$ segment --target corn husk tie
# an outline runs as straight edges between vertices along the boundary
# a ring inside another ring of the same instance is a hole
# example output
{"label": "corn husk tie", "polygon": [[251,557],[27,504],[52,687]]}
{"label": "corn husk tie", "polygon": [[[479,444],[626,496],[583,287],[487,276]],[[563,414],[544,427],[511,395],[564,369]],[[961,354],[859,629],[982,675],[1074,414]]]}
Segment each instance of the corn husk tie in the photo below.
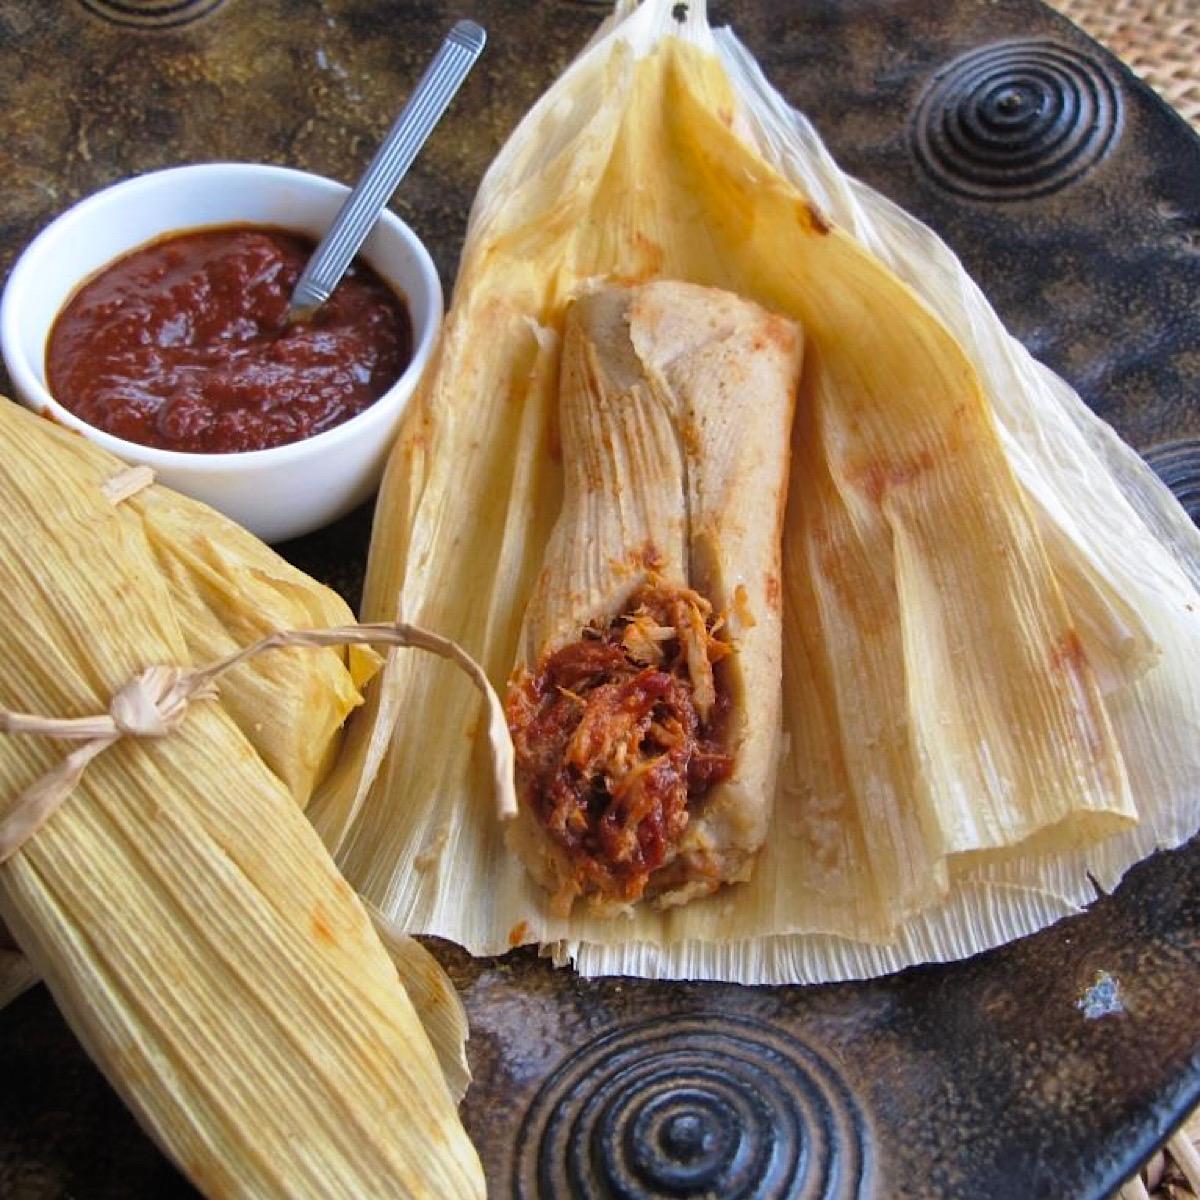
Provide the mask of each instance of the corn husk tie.
{"label": "corn husk tie", "polygon": [[192,702],[217,698],[216,680],[227,671],[267,650],[291,647],[323,647],[366,644],[421,648],[456,663],[477,686],[488,704],[488,737],[492,752],[497,802],[501,818],[517,811],[513,781],[513,751],[500,700],[477,663],[453,641],[400,621],[317,630],[278,631],[201,669],[158,665],[145,669],[114,694],[108,713],[78,718],[54,718],[0,710],[0,733],[49,736],[83,743],[17,797],[7,815],[0,822],[0,863],[7,862],[45,824],[76,786],[89,762],[124,736],[150,738],[166,736],[180,725]]}

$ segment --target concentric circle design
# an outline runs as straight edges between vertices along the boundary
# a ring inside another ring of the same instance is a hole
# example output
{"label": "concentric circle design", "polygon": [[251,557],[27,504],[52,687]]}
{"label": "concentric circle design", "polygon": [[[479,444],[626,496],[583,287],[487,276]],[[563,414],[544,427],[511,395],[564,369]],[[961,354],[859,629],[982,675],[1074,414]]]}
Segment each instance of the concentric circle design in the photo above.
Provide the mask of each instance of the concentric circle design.
{"label": "concentric circle design", "polygon": [[175,27],[193,22],[211,13],[222,4],[224,0],[79,0],[87,11],[110,22],[124,26],[142,28],[158,28]]}
{"label": "concentric circle design", "polygon": [[1147,451],[1144,456],[1151,467],[1169,488],[1194,522],[1200,526],[1200,438],[1189,438],[1161,444]]}
{"label": "concentric circle design", "polygon": [[960,58],[935,77],[918,102],[912,136],[915,155],[930,177],[953,192],[984,200],[1012,200],[1040,196],[1065,186],[1093,166],[1113,144],[1121,126],[1121,104],[1118,90],[1098,62],[1073,49],[1048,40],[1023,40],[988,46]]}
{"label": "concentric circle design", "polygon": [[650,1200],[716,1196],[726,1200],[845,1200],[860,1195],[864,1171],[863,1127],[858,1103],[823,1055],[766,1024],[727,1017],[669,1017],[608,1032],[576,1052],[543,1083],[526,1116],[519,1138],[513,1192],[522,1200],[548,1200],[566,1195],[586,1200]]}

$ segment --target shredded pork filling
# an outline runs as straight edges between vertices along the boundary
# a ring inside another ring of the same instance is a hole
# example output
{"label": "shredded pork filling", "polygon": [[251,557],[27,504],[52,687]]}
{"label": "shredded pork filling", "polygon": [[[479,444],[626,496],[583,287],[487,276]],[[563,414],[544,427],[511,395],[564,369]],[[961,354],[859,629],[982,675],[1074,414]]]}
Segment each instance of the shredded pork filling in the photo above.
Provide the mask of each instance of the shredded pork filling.
{"label": "shredded pork filling", "polygon": [[536,672],[514,681],[506,702],[523,798],[554,842],[567,852],[575,868],[577,889],[632,901],[643,895],[651,873],[667,862],[688,824],[690,809],[714,784],[729,777],[734,762],[713,737],[725,708],[712,666],[729,653],[729,646],[713,636],[719,626],[706,599],[688,590],[647,586],[634,596],[626,613],[604,626],[587,626],[581,639],[548,654]]}

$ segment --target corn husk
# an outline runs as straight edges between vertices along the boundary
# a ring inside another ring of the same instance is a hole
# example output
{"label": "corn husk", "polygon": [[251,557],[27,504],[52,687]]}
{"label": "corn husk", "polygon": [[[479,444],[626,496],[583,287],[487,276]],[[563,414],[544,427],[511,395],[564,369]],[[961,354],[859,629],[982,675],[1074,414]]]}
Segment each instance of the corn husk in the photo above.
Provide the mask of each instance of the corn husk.
{"label": "corn husk", "polygon": [[[669,3],[620,4],[609,23],[522,123],[486,176],[473,209],[459,280],[440,351],[394,450],[379,501],[365,599],[367,617],[405,616],[463,640],[499,683],[516,661],[520,621],[561,500],[555,364],[564,311],[576,289],[602,279],[670,278],[725,288],[801,323],[805,346],[784,539],[784,759],[772,807],[773,831],[750,883],[665,914],[641,912],[631,921],[557,919],[511,857],[486,809],[485,764],[470,750],[477,705],[465,687],[422,661],[394,661],[313,813],[353,884],[405,928],[439,934],[483,954],[535,939],[583,971],[780,983],[840,979],[971,954],[1075,912],[1153,848],[1177,845],[1200,825],[1200,649],[1197,533],[1151,472],[1013,339],[936,235],[839,170],[806,122],[780,99],[730,33],[713,34],[698,2],[678,22]],[[423,713],[386,740],[370,720],[375,710]]]}
{"label": "corn husk", "polygon": [[[471,1075],[466,1055],[468,1024],[464,1007],[451,982],[434,957],[413,938],[400,933],[378,913],[372,913],[372,923],[379,939],[392,961],[424,1030],[436,1054],[446,1084],[455,1103],[462,1102],[471,1081]],[[27,955],[18,950],[0,949],[0,1011],[41,982]]]}
{"label": "corn husk", "polygon": [[381,943],[391,959],[434,1050],[447,1086],[456,1103],[462,1101],[472,1079],[466,1053],[468,1023],[465,1008],[451,981],[434,956],[413,938],[401,932],[377,910],[369,909],[373,927]]}
{"label": "corn husk", "polygon": [[[335,729],[333,713],[356,702],[355,678],[339,652],[287,650],[288,669],[266,684],[277,663],[230,675],[219,700],[196,702],[176,732],[154,740],[123,738],[94,760],[61,808],[0,870],[0,916],[49,988],[72,1029],[142,1124],[202,1192],[214,1196],[482,1196],[479,1162],[463,1130],[433,1046],[367,914],[326,854],[283,778],[292,731],[266,717],[275,703],[313,739]],[[0,405],[0,611],[6,635],[0,645],[0,680],[6,709],[60,716],[103,712],[115,691],[149,664],[191,664],[193,651],[271,616],[301,623],[342,617],[343,604],[209,510],[158,489],[113,504],[100,486],[119,463],[5,402]],[[64,750],[48,738],[0,737],[0,794],[11,800],[60,760]],[[406,974],[431,992],[445,985],[432,961],[408,949]],[[320,746],[304,769],[311,780],[328,751]],[[242,689],[241,728],[226,698]],[[290,781],[300,796],[308,785],[301,773]]]}
{"label": "corn husk", "polygon": [[0,1010],[32,988],[38,981],[38,975],[27,958],[18,950],[0,949]]}
{"label": "corn husk", "polygon": [[[233,522],[216,518],[208,507],[159,486],[140,487],[118,503],[139,518],[140,531],[168,590],[193,662],[213,662],[275,630],[337,626],[351,619],[349,607],[330,589],[317,585]],[[379,658],[370,648],[358,646],[346,650],[292,651],[254,658],[233,670],[222,680],[222,703],[266,763],[303,807],[337,755],[344,718],[361,702],[360,687],[377,669]],[[87,440],[58,429],[32,424],[29,414],[5,402],[1,430],[8,445],[18,445],[30,429],[53,439],[54,450],[80,484],[102,491],[122,468],[122,464]]]}

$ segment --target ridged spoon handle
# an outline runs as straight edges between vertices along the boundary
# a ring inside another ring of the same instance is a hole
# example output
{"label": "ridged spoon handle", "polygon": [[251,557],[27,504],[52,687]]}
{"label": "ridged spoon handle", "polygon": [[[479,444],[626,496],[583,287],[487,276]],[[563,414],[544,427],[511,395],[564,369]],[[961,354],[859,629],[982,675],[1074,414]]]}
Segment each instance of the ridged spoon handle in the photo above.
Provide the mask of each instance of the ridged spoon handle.
{"label": "ridged spoon handle", "polygon": [[485,29],[470,20],[459,20],[451,29],[365,171],[356,184],[308,262],[291,296],[289,319],[306,315],[329,298],[385,206],[480,54],[486,42]]}

